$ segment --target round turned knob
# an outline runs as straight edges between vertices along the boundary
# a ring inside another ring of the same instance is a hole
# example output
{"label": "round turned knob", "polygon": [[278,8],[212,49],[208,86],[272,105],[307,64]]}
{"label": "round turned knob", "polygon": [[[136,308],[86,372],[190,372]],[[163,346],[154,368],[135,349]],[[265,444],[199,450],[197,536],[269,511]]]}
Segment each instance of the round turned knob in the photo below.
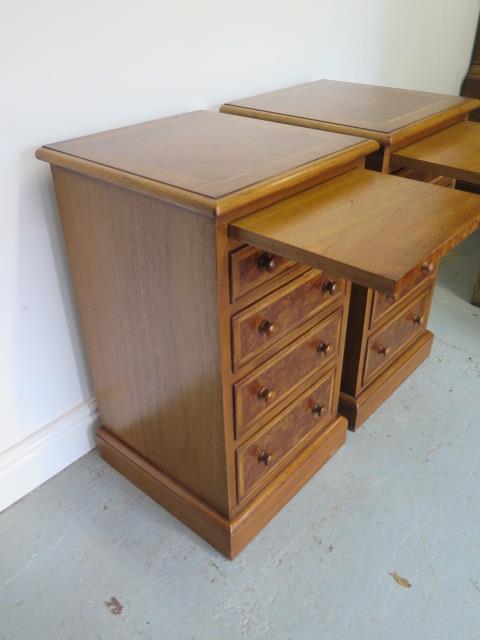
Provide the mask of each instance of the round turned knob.
{"label": "round turned knob", "polygon": [[258,392],[258,399],[264,400],[267,403],[273,399],[274,399],[275,395],[275,391],[273,389],[269,389],[266,387],[261,387],[259,391]]}
{"label": "round turned knob", "polygon": [[329,343],[323,342],[325,341],[320,341],[317,346],[317,353],[323,353],[326,357],[330,355],[333,351],[333,345]]}
{"label": "round turned knob", "polygon": [[386,356],[391,352],[391,347],[387,346],[380,345],[376,345],[376,351],[380,354]]}
{"label": "round turned knob", "polygon": [[276,267],[276,260],[275,256],[265,252],[259,256],[257,263],[258,268],[263,271],[272,272]]}
{"label": "round turned knob", "polygon": [[267,320],[262,320],[258,327],[258,329],[259,333],[263,333],[268,336],[269,336],[274,332],[276,328],[274,323]]}
{"label": "round turned knob", "polygon": [[337,288],[337,284],[335,281],[327,280],[323,285],[323,290],[328,292],[331,296],[332,295],[336,292]]}
{"label": "round turned knob", "polygon": [[265,451],[261,451],[258,455],[258,461],[263,463],[267,466],[271,463],[272,459],[272,454]]}
{"label": "round turned knob", "polygon": [[426,274],[432,274],[435,269],[435,263],[433,262],[424,262],[421,266],[421,271]]}
{"label": "round turned knob", "polygon": [[327,407],[316,402],[312,405],[312,413],[318,416],[319,417],[321,417],[325,415],[327,410]]}
{"label": "round turned knob", "polygon": [[393,301],[391,302],[395,302],[397,301],[399,297],[398,293],[394,293],[390,294],[386,294],[386,298],[389,300]]}
{"label": "round turned knob", "polygon": [[423,325],[425,320],[424,316],[416,315],[413,318],[413,322],[414,324]]}

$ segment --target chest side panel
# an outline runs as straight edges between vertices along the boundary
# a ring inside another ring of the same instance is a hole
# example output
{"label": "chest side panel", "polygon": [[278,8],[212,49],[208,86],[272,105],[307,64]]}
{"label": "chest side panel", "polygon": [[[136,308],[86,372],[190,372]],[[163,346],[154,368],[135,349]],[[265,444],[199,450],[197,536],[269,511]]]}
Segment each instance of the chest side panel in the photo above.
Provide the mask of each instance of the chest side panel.
{"label": "chest side panel", "polygon": [[215,230],[213,220],[178,209],[174,206],[103,182],[54,167],[53,173],[90,367],[103,426],[175,480],[221,512],[227,510],[227,489],[219,349]]}

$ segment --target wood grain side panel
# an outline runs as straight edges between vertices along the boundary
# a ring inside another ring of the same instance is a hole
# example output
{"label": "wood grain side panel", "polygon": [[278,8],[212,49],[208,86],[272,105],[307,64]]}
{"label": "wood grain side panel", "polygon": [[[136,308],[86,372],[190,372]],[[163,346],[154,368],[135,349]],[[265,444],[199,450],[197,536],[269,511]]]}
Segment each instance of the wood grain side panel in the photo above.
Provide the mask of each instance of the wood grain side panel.
{"label": "wood grain side panel", "polygon": [[184,211],[179,216],[175,206],[54,166],[53,175],[95,390],[103,423],[108,430],[182,485],[223,513],[228,512],[227,479],[221,385],[216,260],[215,224],[213,220]]}

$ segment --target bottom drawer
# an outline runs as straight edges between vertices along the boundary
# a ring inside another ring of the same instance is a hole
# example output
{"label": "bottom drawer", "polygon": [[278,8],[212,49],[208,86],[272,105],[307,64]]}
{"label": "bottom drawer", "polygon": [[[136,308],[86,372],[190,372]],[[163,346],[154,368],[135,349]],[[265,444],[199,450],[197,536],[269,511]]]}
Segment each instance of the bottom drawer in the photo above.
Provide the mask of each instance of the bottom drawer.
{"label": "bottom drawer", "polygon": [[328,424],[333,413],[333,398],[334,384],[336,369],[318,382],[303,394],[264,429],[261,434],[247,443],[237,450],[237,465],[238,495],[240,500],[255,489],[264,479],[268,478],[278,471],[291,453],[306,439],[309,434],[322,428]]}
{"label": "bottom drawer", "polygon": [[371,334],[367,342],[365,365],[363,380],[363,384],[367,383],[378,373],[415,337],[419,335],[424,331],[429,309],[432,292],[431,286],[416,298],[396,316],[379,330]]}

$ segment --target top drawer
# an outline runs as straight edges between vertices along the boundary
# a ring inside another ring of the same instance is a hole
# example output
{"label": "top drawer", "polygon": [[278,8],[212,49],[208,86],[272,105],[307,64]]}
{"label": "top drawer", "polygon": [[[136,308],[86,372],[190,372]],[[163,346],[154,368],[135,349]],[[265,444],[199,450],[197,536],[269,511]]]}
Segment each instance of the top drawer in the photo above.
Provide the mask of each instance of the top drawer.
{"label": "top drawer", "polygon": [[439,260],[428,260],[417,266],[415,270],[412,272],[411,277],[399,291],[397,294],[393,295],[384,294],[377,291],[374,292],[373,299],[372,310],[370,320],[370,330],[378,325],[388,311],[394,307],[396,303],[404,299],[411,291],[424,282],[434,277],[438,271]]}
{"label": "top drawer", "polygon": [[323,309],[343,297],[345,289],[345,280],[332,277],[325,273],[317,271],[312,271],[307,274],[298,278],[232,317],[233,349],[233,364],[234,370],[238,369],[247,362],[275,343],[281,338]]}
{"label": "top drawer", "polygon": [[263,251],[251,246],[245,246],[235,251],[230,254],[230,281],[231,301],[234,302],[243,296],[261,285],[266,283],[295,266],[295,262],[279,256],[272,253]]}

